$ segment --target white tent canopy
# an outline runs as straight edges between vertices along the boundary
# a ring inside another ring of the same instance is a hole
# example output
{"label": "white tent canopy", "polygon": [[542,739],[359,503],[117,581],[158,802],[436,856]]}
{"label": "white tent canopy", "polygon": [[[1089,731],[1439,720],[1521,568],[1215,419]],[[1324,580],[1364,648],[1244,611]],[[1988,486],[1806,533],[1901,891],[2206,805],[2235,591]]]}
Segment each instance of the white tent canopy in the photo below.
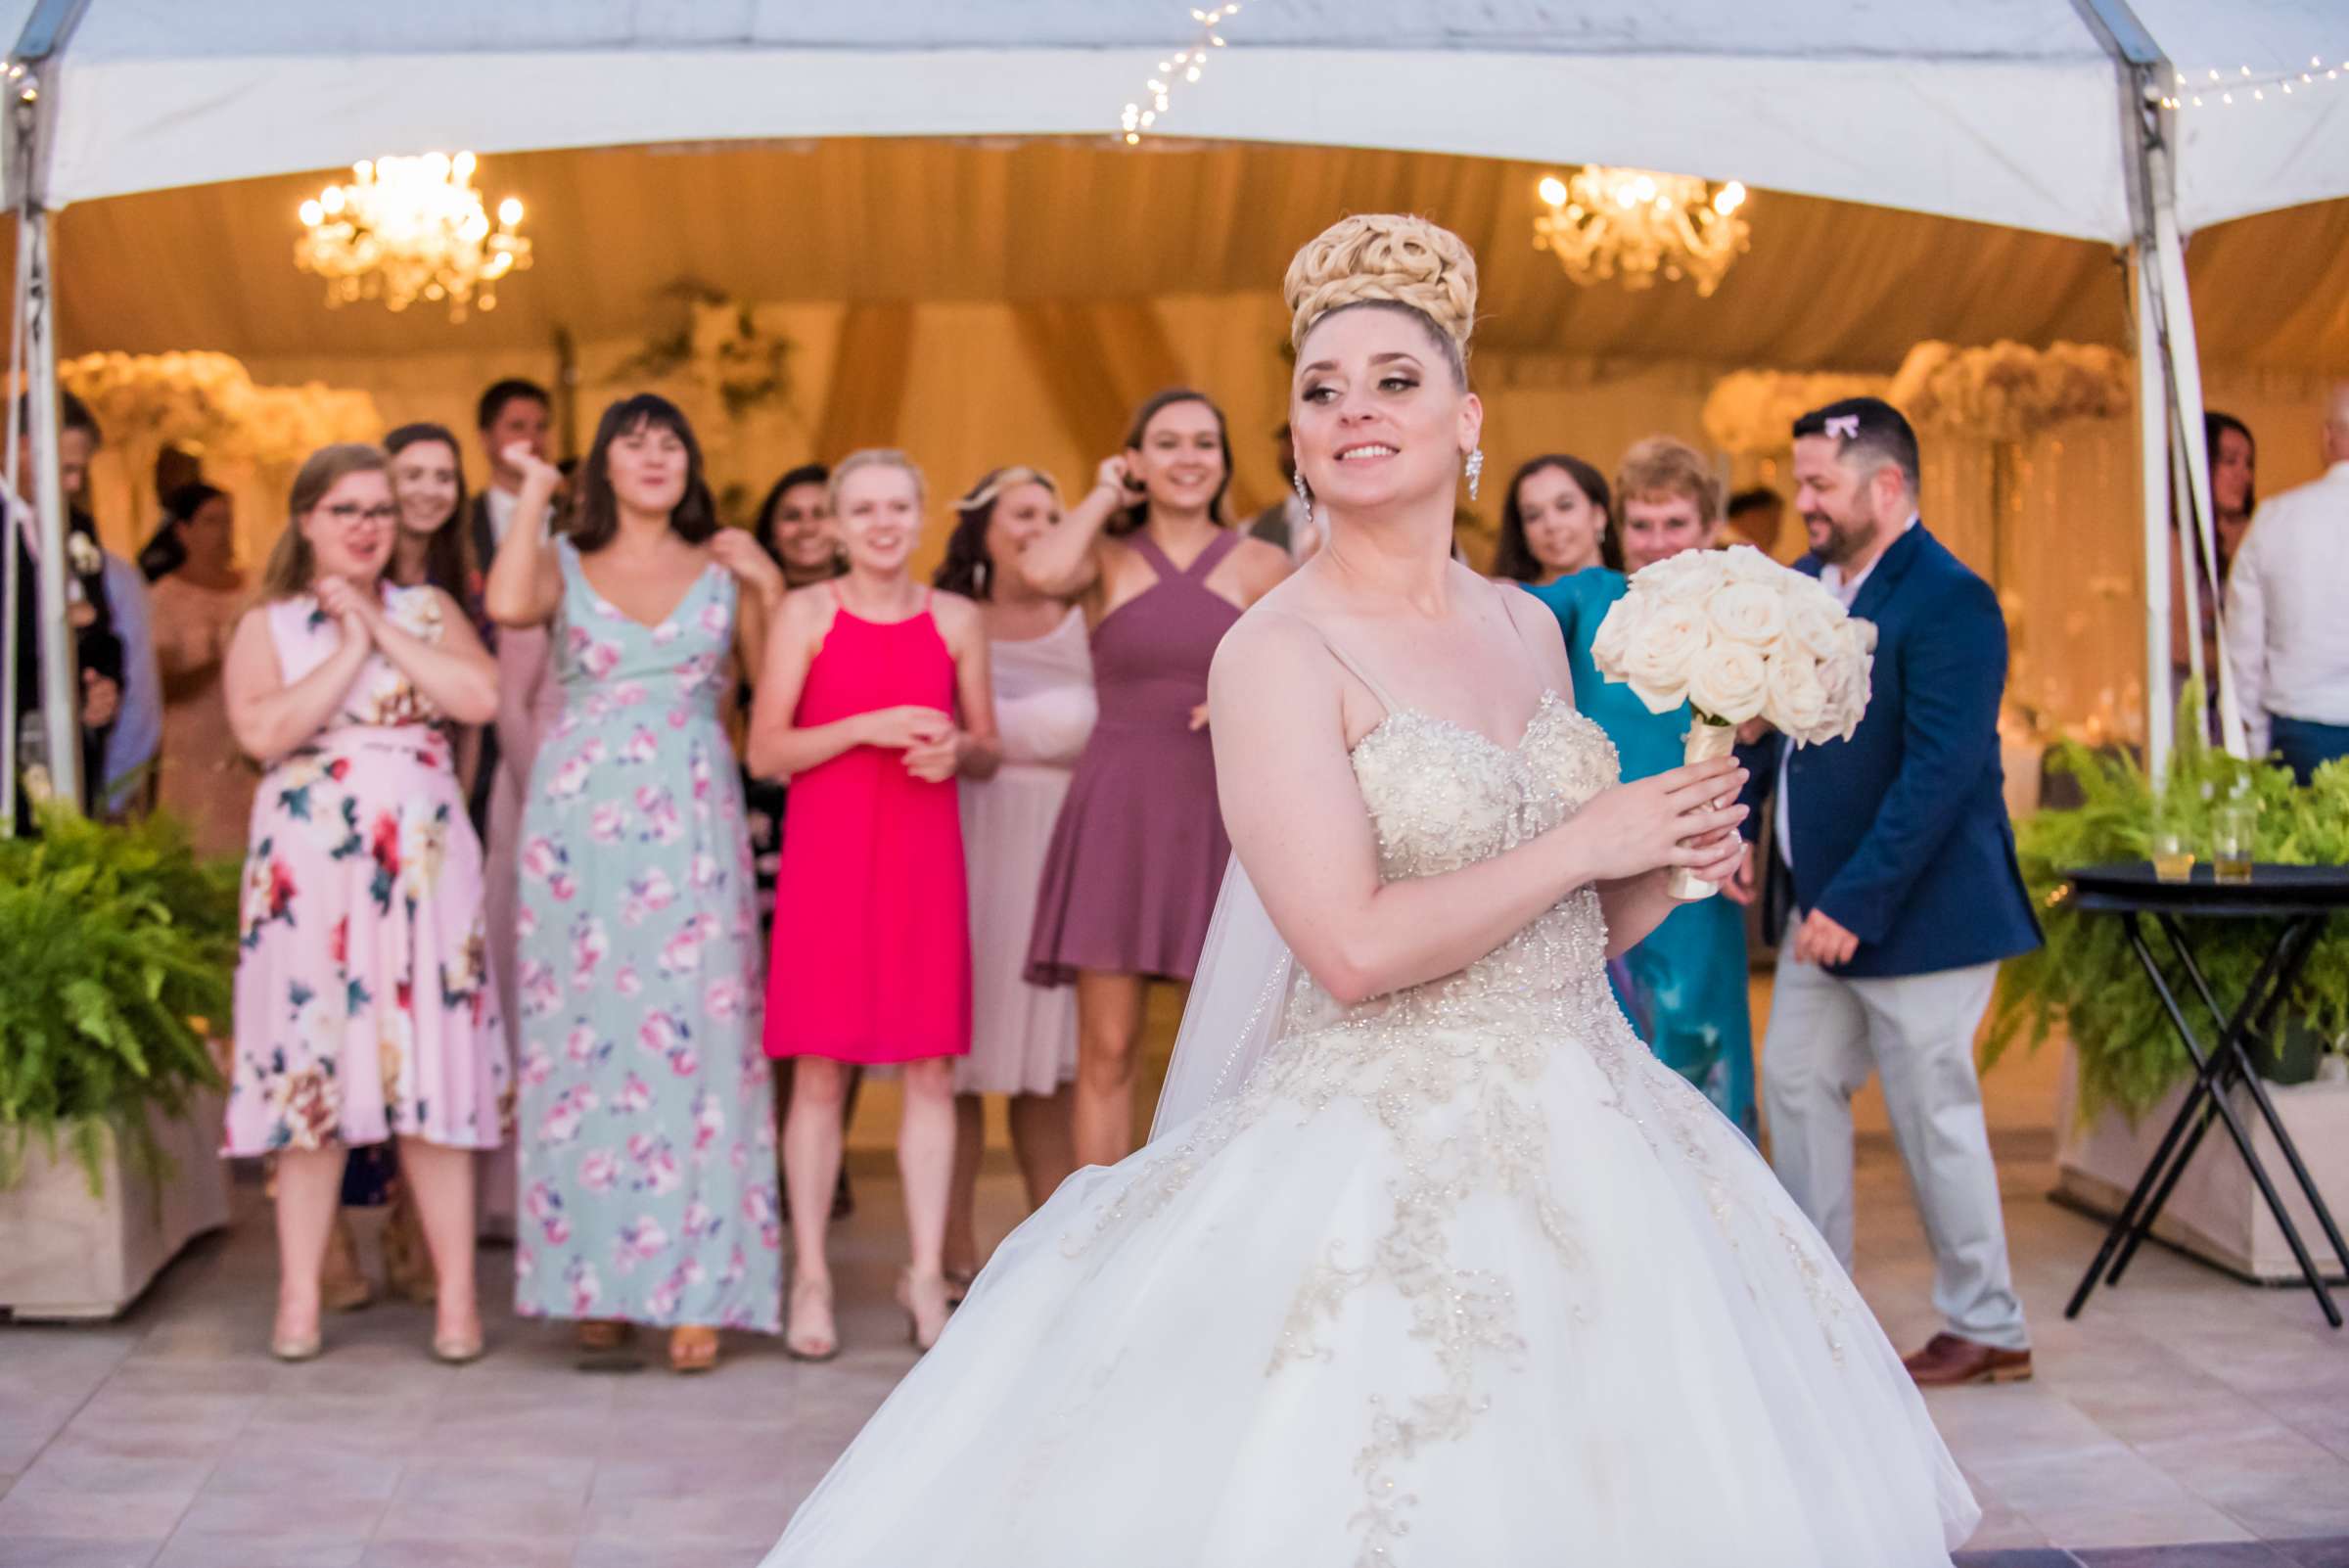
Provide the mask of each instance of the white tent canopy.
{"label": "white tent canopy", "polygon": [[[2233,217],[2349,194],[2349,5],[2340,0],[1245,0],[1200,82],[1177,81],[1166,134],[1649,166],[2132,247],[2140,333],[2152,752],[2167,752],[2169,509],[2174,455],[2206,562],[2215,560],[2200,425],[2200,393],[2181,233]],[[41,555],[46,709],[61,785],[73,786],[55,420],[50,211],[76,201],[334,166],[392,152],[533,149],[817,136],[1106,135],[1161,59],[1199,41],[1188,0],[243,0],[221,7],[163,0],[0,0],[26,70],[8,91],[7,201],[21,211],[17,349],[30,373],[37,510],[55,547]],[[2149,101],[2212,70],[2245,83],[2241,103],[2172,113]],[[2319,81],[2291,94],[2248,85],[2315,65]],[[0,805],[15,781],[13,720],[0,725]],[[2227,739],[2241,744],[2222,671]]]}
{"label": "white tent canopy", "polygon": [[[93,0],[52,77],[58,98],[50,204],[348,163],[389,151],[467,147],[478,151],[816,135],[1103,134],[1162,58],[1195,40],[1188,0],[874,0],[845,7],[791,0],[248,0],[195,7],[172,0]],[[1162,128],[1172,134],[1654,166],[1797,192],[2125,244],[2134,234],[2123,172],[2130,157],[2109,51],[2073,0],[1248,0],[1201,82],[1180,86]],[[2349,80],[2185,116],[2178,160],[2178,212],[2184,228],[2349,193]],[[2135,0],[2134,13],[2160,53],[2195,76],[2349,63],[2349,7],[2334,0]]]}

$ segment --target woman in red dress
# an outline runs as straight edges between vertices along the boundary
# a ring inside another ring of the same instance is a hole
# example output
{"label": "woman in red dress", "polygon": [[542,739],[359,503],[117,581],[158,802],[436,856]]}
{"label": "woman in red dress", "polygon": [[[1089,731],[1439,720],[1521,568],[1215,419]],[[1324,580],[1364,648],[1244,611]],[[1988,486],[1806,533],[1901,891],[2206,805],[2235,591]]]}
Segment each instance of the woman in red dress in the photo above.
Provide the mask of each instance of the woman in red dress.
{"label": "woman in red dress", "polygon": [[839,464],[829,481],[838,534],[850,567],[844,577],[790,593],[766,652],[745,756],[754,775],[790,780],[791,796],[778,873],[764,1041],[769,1056],[794,1058],[795,1085],[782,1138],[795,1257],[785,1347],[799,1359],[825,1360],[839,1350],[825,1244],[830,1202],[842,1154],[841,1109],[852,1066],[899,1065],[904,1098],[898,1145],[912,1259],[897,1292],[923,1350],[935,1341],[947,1314],[943,1253],[955,1135],[953,1060],[969,1051],[971,997],[967,897],[955,778],[990,776],[998,764],[984,622],[971,600],[926,589],[908,572],[926,499],[921,473],[899,452],[864,451]]}

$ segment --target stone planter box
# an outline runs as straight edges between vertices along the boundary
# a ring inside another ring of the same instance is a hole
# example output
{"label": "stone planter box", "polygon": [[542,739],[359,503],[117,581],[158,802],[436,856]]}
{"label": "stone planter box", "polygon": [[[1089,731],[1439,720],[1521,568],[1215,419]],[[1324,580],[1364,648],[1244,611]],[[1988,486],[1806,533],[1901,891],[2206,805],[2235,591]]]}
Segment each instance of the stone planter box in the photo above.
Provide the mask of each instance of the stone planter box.
{"label": "stone planter box", "polygon": [[37,1145],[27,1150],[24,1171],[15,1186],[0,1190],[0,1308],[21,1320],[108,1318],[126,1309],[189,1240],[229,1222],[227,1169],[217,1155],[222,1107],[217,1095],[198,1094],[186,1121],[155,1121],[156,1135],[173,1164],[160,1187],[136,1174],[118,1147],[111,1147],[104,1168],[104,1191],[93,1198],[85,1169],[62,1146],[55,1162]]}
{"label": "stone planter box", "polygon": [[[2154,1225],[2154,1236],[2243,1279],[2296,1284],[2301,1277],[2283,1237],[2223,1124],[2210,1130]],[[2083,1126],[2077,1120],[2076,1063],[2067,1042],[2057,1112],[2058,1197],[2107,1220],[2121,1210],[2185,1097],[2186,1085],[2175,1090],[2134,1126],[2115,1112]],[[2337,1222],[2349,1226],[2349,1082],[2336,1078],[2303,1084],[2264,1086]],[[2339,1281],[2342,1272],[2263,1119],[2244,1090],[2236,1088],[2234,1103],[2302,1239],[2327,1277]]]}

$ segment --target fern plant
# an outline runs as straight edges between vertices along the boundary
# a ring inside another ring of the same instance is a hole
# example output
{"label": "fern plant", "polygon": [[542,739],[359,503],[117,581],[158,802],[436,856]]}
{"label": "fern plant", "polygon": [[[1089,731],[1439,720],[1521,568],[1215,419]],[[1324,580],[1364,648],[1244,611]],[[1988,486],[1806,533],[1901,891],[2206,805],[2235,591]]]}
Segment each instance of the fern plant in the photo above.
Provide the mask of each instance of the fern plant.
{"label": "fern plant", "polygon": [[221,1082],[205,1036],[230,1018],[239,878],[234,863],[202,864],[180,827],[162,816],[127,826],[98,824],[64,807],[44,807],[38,836],[0,840],[0,1185],[18,1179],[28,1145],[38,1139],[54,1159],[63,1140],[85,1170],[93,1195],[101,1195],[108,1139],[117,1140],[136,1170],[160,1179],[167,1165],[149,1125],[152,1114],[184,1115],[191,1091]]}
{"label": "fern plant", "polygon": [[[2147,860],[2157,819],[2206,844],[2212,811],[2233,799],[2257,804],[2256,859],[2275,864],[2349,864],[2349,760],[2328,763],[2301,788],[2286,767],[2242,761],[2200,743],[2194,723],[2180,722],[2181,741],[2160,791],[2136,761],[2063,742],[2053,764],[2077,780],[2085,798],[2076,808],[2041,811],[2017,827],[2020,865],[2047,931],[2045,946],[2003,967],[1984,1060],[1986,1069],[2019,1039],[2035,1047],[2061,1027],[2077,1054],[2083,1118],[2112,1107],[2135,1119],[2190,1075],[2193,1068],[2129,943],[2124,920],[2070,909],[2064,895],[2066,872],[2087,865]],[[2321,938],[2279,1022],[2330,1041],[2349,1030],[2349,924],[2335,922]],[[2241,997],[2278,936],[2278,921],[2205,918],[2182,923],[2222,1005]],[[2148,935],[2175,992],[2203,1038],[2214,1038],[2220,1024],[2205,1017],[2161,937]]]}

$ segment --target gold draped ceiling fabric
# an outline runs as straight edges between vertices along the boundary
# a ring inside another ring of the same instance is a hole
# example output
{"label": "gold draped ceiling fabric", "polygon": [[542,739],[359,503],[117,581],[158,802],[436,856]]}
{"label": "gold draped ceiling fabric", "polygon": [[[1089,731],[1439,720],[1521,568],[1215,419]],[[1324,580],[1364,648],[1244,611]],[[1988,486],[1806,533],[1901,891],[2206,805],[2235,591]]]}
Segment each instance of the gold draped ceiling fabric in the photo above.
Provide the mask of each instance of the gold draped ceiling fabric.
{"label": "gold draped ceiling fabric", "polygon": [[[745,304],[792,345],[784,393],[738,412],[685,372],[658,382],[695,416],[719,491],[743,511],[784,466],[871,444],[901,445],[923,464],[941,500],[1004,462],[1038,464],[1081,492],[1141,397],[1177,381],[1211,391],[1231,417],[1237,507],[1260,508],[1279,493],[1274,429],[1286,414],[1285,317],[1276,285],[1294,249],[1343,212],[1401,208],[1447,222],[1477,250],[1483,286],[1474,372],[1488,405],[1486,520],[1497,514],[1496,479],[1537,452],[1575,451],[1608,471],[1630,440],[1663,430],[1704,444],[1703,400],[1720,377],[1745,367],[1889,375],[1917,341],[2128,344],[2124,271],[2108,247],[1946,219],[1758,191],[1751,247],[1709,300],[1682,287],[1578,289],[1531,240],[1541,166],[1483,159],[1284,146],[901,140],[550,152],[484,159],[480,187],[525,200],[537,264],[500,289],[499,308],[455,327],[430,308],[324,307],[320,284],[292,265],[296,208],[323,174],[158,192],[71,207],[59,217],[63,350],[209,348],[236,354],[263,385],[324,384],[370,392],[388,423],[436,418],[469,437],[473,398],[499,375],[558,380],[557,334],[576,345],[564,439],[582,447],[604,401],[642,383],[628,372],[681,284]],[[2128,707],[2139,659],[2134,430],[2116,421],[2075,423],[1998,453],[1953,440],[1927,450],[1928,520],[1997,578],[2017,624],[2016,696],[2072,724]],[[2193,238],[2188,256],[2212,403],[2244,415],[2260,438],[2263,490],[2316,473],[2320,377],[2349,366],[2349,202],[2248,218]],[[99,471],[102,527],[118,546],[151,528],[155,505],[121,439]],[[281,526],[278,479],[239,484],[243,546],[255,558]],[[1786,483],[1773,457],[1723,459],[1735,483]]]}

